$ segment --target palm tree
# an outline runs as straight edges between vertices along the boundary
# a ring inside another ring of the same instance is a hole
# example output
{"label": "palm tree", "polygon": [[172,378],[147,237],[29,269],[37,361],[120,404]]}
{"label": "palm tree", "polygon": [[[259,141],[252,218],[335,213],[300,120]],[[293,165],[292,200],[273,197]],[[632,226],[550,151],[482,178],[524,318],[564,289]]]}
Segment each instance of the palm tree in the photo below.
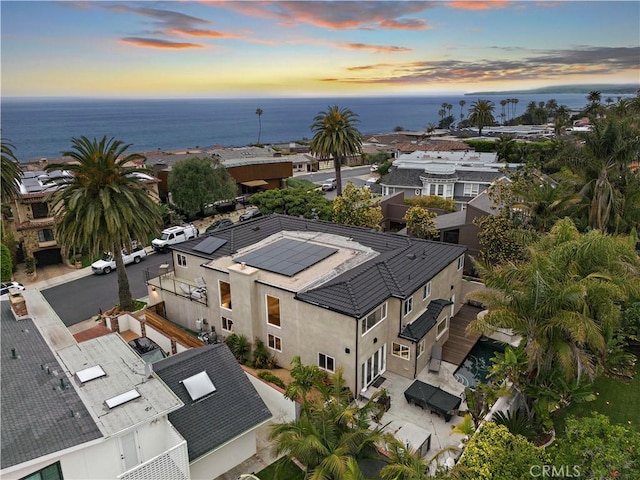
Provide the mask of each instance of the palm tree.
{"label": "palm tree", "polygon": [[1,154],[1,176],[0,180],[1,196],[2,203],[7,203],[13,200],[18,193],[20,178],[21,180],[22,170],[20,164],[14,153],[14,147],[8,140],[0,140]]}
{"label": "palm tree", "polygon": [[261,117],[263,113],[263,109],[259,108],[255,112],[258,117],[259,121],[259,130],[257,144],[260,144],[261,130]]}
{"label": "palm tree", "polygon": [[501,115],[503,125],[504,125],[505,113],[505,107],[507,104],[507,100],[504,99],[499,102],[502,108]]}
{"label": "palm tree", "polygon": [[337,196],[342,195],[341,166],[344,158],[362,153],[362,144],[361,135],[355,125],[359,122],[358,115],[346,108],[341,109],[337,106],[329,106],[326,112],[322,111],[314,118],[314,122],[311,127],[314,135],[310,143],[311,152],[324,159],[333,158],[337,185]]}
{"label": "palm tree", "polygon": [[479,136],[482,136],[482,128],[485,126],[489,126],[496,122],[493,116],[494,106],[493,102],[485,100],[478,100],[472,103],[470,110],[471,114],[469,118],[470,122],[478,127],[479,131]]}
{"label": "palm tree", "polygon": [[601,100],[601,92],[599,91],[591,91],[587,96],[587,100],[592,104],[599,104]]}
{"label": "palm tree", "polygon": [[47,167],[47,171],[69,171],[73,176],[53,194],[53,209],[56,219],[56,235],[59,244],[71,249],[81,249],[94,256],[104,251],[114,252],[118,277],[119,305],[121,310],[131,311],[135,304],[131,294],[127,275],[120,252],[123,247],[129,249],[135,240],[145,241],[157,230],[161,223],[160,210],[145,189],[137,174],[150,172],[147,168],[136,166],[133,161],[145,158],[138,154],[123,155],[131,145],[112,139],[90,140],[84,136],[72,139],[73,150],[62,153],[75,161],[67,164],[53,164]]}
{"label": "palm tree", "polygon": [[514,107],[513,110],[513,114],[512,119],[516,117],[516,109],[518,102],[519,104],[519,99],[515,98],[514,97],[511,101]]}
{"label": "palm tree", "polygon": [[464,119],[463,108],[466,103],[466,101],[465,100],[461,100],[458,102],[460,106],[460,117],[461,121]]}

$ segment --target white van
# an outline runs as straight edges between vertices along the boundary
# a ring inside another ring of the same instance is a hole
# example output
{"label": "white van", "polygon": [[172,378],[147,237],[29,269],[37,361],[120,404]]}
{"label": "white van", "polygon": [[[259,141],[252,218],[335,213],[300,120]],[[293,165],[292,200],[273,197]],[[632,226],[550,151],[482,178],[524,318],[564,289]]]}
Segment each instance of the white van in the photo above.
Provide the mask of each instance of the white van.
{"label": "white van", "polygon": [[163,230],[160,236],[152,241],[152,246],[155,252],[166,252],[169,246],[176,244],[195,238],[199,235],[198,229],[192,224],[185,224],[187,225],[175,226]]}

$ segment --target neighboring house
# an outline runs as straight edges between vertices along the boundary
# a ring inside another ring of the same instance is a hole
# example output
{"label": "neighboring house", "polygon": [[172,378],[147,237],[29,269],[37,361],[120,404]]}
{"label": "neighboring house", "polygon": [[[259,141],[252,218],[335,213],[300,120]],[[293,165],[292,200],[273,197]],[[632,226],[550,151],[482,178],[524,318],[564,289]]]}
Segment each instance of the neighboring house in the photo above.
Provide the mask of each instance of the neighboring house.
{"label": "neighboring house", "polygon": [[[57,171],[48,173],[42,170],[34,170],[26,168],[21,177],[18,194],[10,204],[10,212],[6,219],[8,226],[19,245],[17,261],[21,262],[26,257],[35,257],[39,266],[62,263],[68,253],[63,246],[58,244],[55,237],[55,227],[54,212],[52,208],[52,196],[61,186],[64,181],[70,178],[70,173]],[[159,201],[157,184],[158,180],[152,176],[136,172],[135,176],[140,179],[148,193],[155,201]]]}
{"label": "neighboring house", "polygon": [[[303,363],[317,365],[330,373],[342,366],[347,384],[354,393],[365,389],[387,369],[412,379],[428,363],[433,345],[447,341],[449,320],[461,306],[461,285],[466,247],[404,237],[356,227],[279,215],[270,215],[177,245],[172,252],[174,270],[148,279],[150,305],[162,302],[168,319],[192,330],[215,327],[217,333],[226,336],[233,332],[245,336],[251,341],[262,340],[275,357],[279,365],[287,367],[294,356],[299,355]],[[198,285],[197,294],[189,294]],[[428,308],[434,299],[439,302]]]}
{"label": "neighboring house", "polygon": [[2,463],[0,475],[3,479],[109,479],[134,480],[142,478],[159,478],[175,480],[190,479],[186,442],[169,422],[168,415],[183,405],[179,398],[154,374],[145,368],[145,364],[118,334],[111,334],[78,344],[38,291],[28,289],[23,293],[32,318],[15,319],[7,301],[2,302],[2,320],[0,324],[2,337],[1,404],[1,425]]}
{"label": "neighboring house", "polygon": [[233,468],[256,453],[256,428],[270,420],[272,415],[227,346],[223,344],[214,344],[180,353],[153,364],[153,369],[183,402],[184,406],[169,415],[169,420],[187,442],[192,479],[213,479]]}
{"label": "neighboring house", "polygon": [[466,204],[496,181],[507,177],[504,169],[515,168],[515,164],[496,163],[497,157],[495,153],[461,152],[423,152],[417,151],[410,154],[401,155],[395,160],[388,173],[380,181],[383,196],[390,195],[401,192],[407,197],[432,195],[454,200],[460,209],[466,208]]}

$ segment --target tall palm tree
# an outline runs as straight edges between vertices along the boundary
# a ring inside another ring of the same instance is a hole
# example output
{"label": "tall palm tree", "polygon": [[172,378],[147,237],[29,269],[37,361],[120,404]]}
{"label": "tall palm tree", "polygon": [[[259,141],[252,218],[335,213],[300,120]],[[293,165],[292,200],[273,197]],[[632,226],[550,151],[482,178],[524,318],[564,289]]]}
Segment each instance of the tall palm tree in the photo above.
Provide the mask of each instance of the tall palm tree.
{"label": "tall palm tree", "polygon": [[359,120],[358,115],[346,108],[341,109],[337,106],[329,106],[326,112],[322,111],[315,117],[311,129],[314,133],[310,146],[311,152],[324,159],[333,158],[337,185],[337,196],[342,195],[341,166],[343,160],[347,157],[362,153],[362,144],[361,135],[355,125]]}
{"label": "tall palm tree", "polygon": [[53,194],[53,209],[56,219],[56,235],[58,243],[70,249],[81,249],[95,256],[104,251],[114,252],[118,277],[119,308],[126,311],[132,310],[135,304],[131,294],[127,275],[120,252],[123,247],[129,249],[134,240],[146,241],[161,225],[160,209],[148,194],[137,174],[150,172],[147,168],[137,166],[134,161],[145,158],[138,154],[124,154],[130,145],[114,139],[107,140],[106,136],[99,140],[82,137],[72,139],[73,149],[62,154],[73,159],[73,163],[48,165],[47,171],[69,171],[73,176]]}
{"label": "tall palm tree", "polygon": [[460,106],[460,116],[461,122],[464,118],[463,109],[464,105],[466,105],[466,101],[465,100],[461,100],[458,102]]}
{"label": "tall palm tree", "polygon": [[518,102],[519,104],[519,99],[515,98],[514,97],[511,101],[513,105],[513,112],[512,119],[516,117],[516,109]]}
{"label": "tall palm tree", "polygon": [[489,126],[494,124],[495,120],[493,116],[494,106],[493,102],[485,100],[478,100],[472,103],[470,110],[471,114],[469,118],[470,122],[478,127],[479,131],[479,136],[482,136],[482,130],[484,126]]}
{"label": "tall palm tree", "polygon": [[507,100],[503,99],[499,102],[502,108],[501,115],[503,125],[506,113],[505,115],[505,107],[507,104]]}
{"label": "tall palm tree", "polygon": [[587,100],[592,104],[599,104],[601,100],[601,92],[599,91],[594,91],[596,90],[589,92],[587,96]]}
{"label": "tall palm tree", "polygon": [[263,109],[259,108],[255,112],[258,117],[259,121],[259,130],[257,144],[260,144],[261,130],[261,117],[263,113]]}
{"label": "tall palm tree", "polygon": [[22,172],[20,164],[14,153],[14,147],[8,140],[0,139],[1,155],[1,176],[0,180],[1,198],[3,203],[9,202],[14,199],[18,192],[18,187]]}

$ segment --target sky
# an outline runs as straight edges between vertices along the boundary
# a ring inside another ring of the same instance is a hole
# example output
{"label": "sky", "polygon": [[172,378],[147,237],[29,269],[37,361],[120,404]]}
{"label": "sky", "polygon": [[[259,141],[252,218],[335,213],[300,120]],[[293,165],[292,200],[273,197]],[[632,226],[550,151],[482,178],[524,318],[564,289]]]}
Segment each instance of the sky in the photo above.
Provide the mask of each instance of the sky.
{"label": "sky", "polygon": [[459,94],[477,91],[508,91],[569,84],[640,83],[640,1],[628,1],[376,1],[139,1],[0,1],[1,26],[1,93],[3,97],[77,97],[194,98],[413,95]]}

